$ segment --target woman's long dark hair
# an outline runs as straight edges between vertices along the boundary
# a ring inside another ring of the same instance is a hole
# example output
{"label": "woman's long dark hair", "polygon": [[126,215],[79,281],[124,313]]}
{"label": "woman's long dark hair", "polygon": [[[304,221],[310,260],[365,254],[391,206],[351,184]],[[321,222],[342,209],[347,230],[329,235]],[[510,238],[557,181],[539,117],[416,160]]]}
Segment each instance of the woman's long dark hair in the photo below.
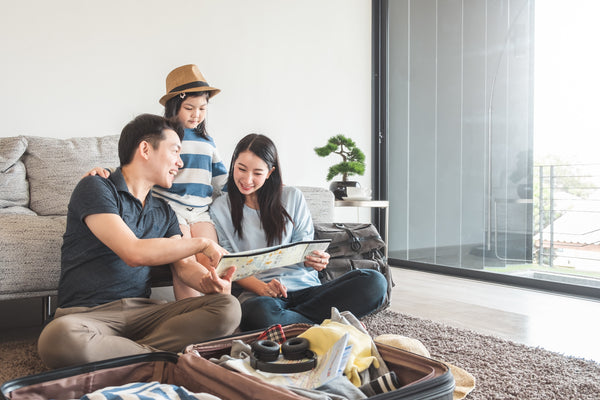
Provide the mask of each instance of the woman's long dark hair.
{"label": "woman's long dark hair", "polygon": [[[166,102],[164,116],[167,118],[172,118],[177,117],[183,102],[186,97],[196,97],[205,96],[208,102],[210,97],[208,92],[187,92],[183,98],[179,95],[173,97]],[[208,133],[206,129],[206,117],[200,124],[196,126],[193,130],[203,138],[208,140]]]}
{"label": "woman's long dark hair", "polygon": [[269,170],[275,168],[262,187],[257,190],[260,220],[267,239],[268,246],[281,242],[285,228],[286,220],[292,219],[283,206],[282,201],[282,179],[277,150],[273,142],[268,137],[258,134],[249,134],[238,143],[232,156],[229,172],[227,185],[233,224],[238,237],[243,238],[243,210],[245,197],[239,190],[233,178],[235,164],[241,152],[250,151],[263,160],[267,165]]}

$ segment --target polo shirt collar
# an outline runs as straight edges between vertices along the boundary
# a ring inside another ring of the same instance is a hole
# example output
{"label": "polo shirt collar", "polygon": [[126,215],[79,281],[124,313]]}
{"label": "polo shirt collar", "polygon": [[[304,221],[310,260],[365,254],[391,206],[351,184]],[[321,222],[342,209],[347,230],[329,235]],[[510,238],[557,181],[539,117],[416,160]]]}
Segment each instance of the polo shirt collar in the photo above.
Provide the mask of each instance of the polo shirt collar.
{"label": "polo shirt collar", "polygon": [[[124,178],[121,167],[118,167],[115,171],[110,174],[109,178],[113,183],[118,191],[126,193],[133,199],[139,201],[129,190]],[[145,200],[145,205],[147,208],[154,207],[154,198],[152,195],[152,190],[150,190]]]}

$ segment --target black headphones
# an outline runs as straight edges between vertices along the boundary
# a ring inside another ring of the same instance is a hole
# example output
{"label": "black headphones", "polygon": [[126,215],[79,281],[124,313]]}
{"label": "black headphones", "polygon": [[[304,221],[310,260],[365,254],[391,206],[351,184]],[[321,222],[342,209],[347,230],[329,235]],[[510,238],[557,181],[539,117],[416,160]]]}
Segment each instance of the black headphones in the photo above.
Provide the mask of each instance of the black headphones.
{"label": "black headphones", "polygon": [[[269,340],[262,340],[256,341],[251,344],[252,353],[250,359],[250,363],[253,368],[267,372],[276,373],[292,373],[308,371],[316,367],[316,356],[309,348],[309,341],[304,338],[295,337],[286,341],[280,347],[277,342]],[[286,360],[299,361],[290,363],[280,363],[274,362],[279,358],[280,350]],[[300,361],[298,360],[309,359],[306,361]]]}

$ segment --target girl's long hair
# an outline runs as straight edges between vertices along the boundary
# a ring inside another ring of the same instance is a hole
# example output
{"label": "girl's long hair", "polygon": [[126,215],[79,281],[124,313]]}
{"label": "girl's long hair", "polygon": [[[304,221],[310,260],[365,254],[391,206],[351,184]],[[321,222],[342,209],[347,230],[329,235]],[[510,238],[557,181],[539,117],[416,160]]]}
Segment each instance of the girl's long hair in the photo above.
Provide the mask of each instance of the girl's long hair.
{"label": "girl's long hair", "polygon": [[292,220],[282,204],[282,177],[276,147],[270,138],[260,134],[249,134],[238,143],[232,156],[229,172],[227,185],[234,230],[240,239],[244,237],[243,226],[243,209],[245,201],[245,197],[239,190],[233,178],[235,163],[241,152],[250,151],[263,160],[267,165],[269,170],[275,168],[262,187],[256,191],[259,205],[259,213],[261,224],[266,236],[268,246],[280,243],[286,230],[285,226],[287,220]]}
{"label": "girl's long hair", "polygon": [[[167,101],[165,105],[165,109],[164,116],[167,118],[176,118],[180,110],[181,106],[183,102],[186,97],[196,97],[205,96],[208,102],[210,97],[208,92],[186,92],[184,98],[179,95],[175,96]],[[200,135],[204,139],[208,139],[208,133],[206,129],[206,118],[192,130]]]}

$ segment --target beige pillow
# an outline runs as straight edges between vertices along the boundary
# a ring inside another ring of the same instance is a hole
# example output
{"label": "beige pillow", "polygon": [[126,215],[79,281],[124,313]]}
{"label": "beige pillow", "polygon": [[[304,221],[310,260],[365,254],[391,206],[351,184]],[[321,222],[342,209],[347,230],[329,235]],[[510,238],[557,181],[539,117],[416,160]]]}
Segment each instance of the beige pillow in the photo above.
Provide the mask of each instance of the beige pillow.
{"label": "beige pillow", "polygon": [[94,167],[114,167],[119,165],[118,158],[118,135],[98,137],[88,137],[64,139],[33,137],[27,137],[28,145],[24,160],[30,187],[30,208],[40,215],[66,215],[71,193],[84,174]]}
{"label": "beige pillow", "polygon": [[390,346],[398,348],[426,357],[431,358],[430,353],[420,340],[400,335],[394,334],[383,334],[378,336],[373,340],[376,342],[386,344]]}
{"label": "beige pillow", "polygon": [[28,207],[29,203],[29,191],[25,168],[21,158],[25,151],[27,146],[27,141],[23,136],[16,137],[0,138],[0,209],[12,207]]}

